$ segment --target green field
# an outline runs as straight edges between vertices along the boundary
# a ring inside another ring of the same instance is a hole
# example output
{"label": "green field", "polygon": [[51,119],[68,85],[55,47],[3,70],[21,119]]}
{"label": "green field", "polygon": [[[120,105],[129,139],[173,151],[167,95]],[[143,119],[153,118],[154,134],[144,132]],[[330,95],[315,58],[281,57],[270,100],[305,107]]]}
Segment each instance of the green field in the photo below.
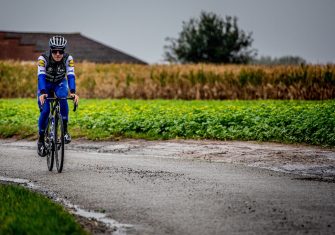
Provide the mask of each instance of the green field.
{"label": "green field", "polygon": [[[193,101],[171,100],[111,100],[81,99],[77,113],[70,112],[70,130],[73,137],[82,137],[95,140],[108,139],[116,139],[125,137],[153,139],[172,139],[176,138],[195,139],[245,140],[272,141],[290,143],[303,143],[321,145],[335,146],[335,100],[321,101],[276,101],[272,100],[244,101]],[[18,138],[36,138],[37,129],[38,109],[36,99],[0,99],[0,137],[5,138],[14,136]]]}
{"label": "green field", "polygon": [[4,185],[0,184],[0,234],[88,234],[75,222],[74,217],[64,210],[61,206],[54,203],[41,195],[29,191],[20,186],[8,185]]}

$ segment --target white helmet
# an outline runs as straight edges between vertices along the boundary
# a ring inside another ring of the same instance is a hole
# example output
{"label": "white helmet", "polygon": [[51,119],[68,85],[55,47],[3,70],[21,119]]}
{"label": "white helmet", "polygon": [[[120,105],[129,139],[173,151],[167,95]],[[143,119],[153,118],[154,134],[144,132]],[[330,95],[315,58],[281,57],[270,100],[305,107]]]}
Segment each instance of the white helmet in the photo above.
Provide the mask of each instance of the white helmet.
{"label": "white helmet", "polygon": [[66,46],[67,42],[67,41],[64,37],[60,36],[54,36],[50,38],[49,43],[49,47],[52,49],[60,49],[64,50]]}

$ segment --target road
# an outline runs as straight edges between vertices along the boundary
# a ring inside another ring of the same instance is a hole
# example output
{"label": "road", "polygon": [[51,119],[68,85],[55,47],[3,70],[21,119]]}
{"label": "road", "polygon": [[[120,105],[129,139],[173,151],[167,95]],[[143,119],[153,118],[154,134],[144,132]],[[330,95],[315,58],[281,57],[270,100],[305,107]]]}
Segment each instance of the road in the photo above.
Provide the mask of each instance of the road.
{"label": "road", "polygon": [[14,178],[26,179],[38,186],[87,210],[104,212],[110,218],[128,226],[114,233],[123,234],[239,234],[335,234],[335,186],[334,182],[335,154],[334,150],[305,146],[294,146],[275,144],[265,144],[237,142],[193,141],[160,141],[126,140],[118,142],[98,142],[76,141],[67,146],[65,167],[61,174],[47,171],[45,158],[40,158],[36,156],[35,142],[7,140],[0,140],[0,176]]}

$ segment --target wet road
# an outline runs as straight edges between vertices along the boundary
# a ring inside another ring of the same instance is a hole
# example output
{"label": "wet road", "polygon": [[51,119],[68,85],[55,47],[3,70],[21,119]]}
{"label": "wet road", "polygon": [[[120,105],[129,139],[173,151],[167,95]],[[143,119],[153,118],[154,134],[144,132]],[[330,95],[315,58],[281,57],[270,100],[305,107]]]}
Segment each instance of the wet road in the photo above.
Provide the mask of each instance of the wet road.
{"label": "wet road", "polygon": [[[85,209],[104,212],[111,218],[123,224],[129,224],[133,226],[121,232],[132,234],[306,234],[331,234],[335,232],[335,181],[320,181],[315,178],[284,173],[253,167],[249,167],[244,164],[234,164],[207,159],[209,149],[221,150],[227,147],[227,142],[203,145],[198,142],[157,142],[133,141],[88,143],[76,142],[68,147],[63,173],[48,172],[45,159],[37,157],[33,142],[22,142],[0,141],[0,176],[27,179]],[[327,169],[334,169],[333,161],[330,161],[334,153],[328,151]],[[248,159],[248,151],[240,155]],[[261,149],[267,147],[261,145],[253,144]],[[232,143],[243,147],[240,142]],[[195,157],[190,157],[192,150]],[[205,157],[199,157],[201,152]]]}

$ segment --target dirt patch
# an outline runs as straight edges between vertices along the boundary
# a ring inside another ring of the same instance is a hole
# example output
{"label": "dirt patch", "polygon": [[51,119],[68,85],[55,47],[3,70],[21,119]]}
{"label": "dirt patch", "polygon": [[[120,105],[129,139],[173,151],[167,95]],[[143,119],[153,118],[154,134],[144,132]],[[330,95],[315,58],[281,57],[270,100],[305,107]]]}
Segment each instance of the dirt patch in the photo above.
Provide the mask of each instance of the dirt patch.
{"label": "dirt patch", "polygon": [[175,158],[206,161],[211,162],[217,162],[248,165],[246,166],[263,168],[277,171],[302,175],[310,175],[325,178],[335,178],[335,150],[331,148],[326,148],[304,145],[292,145],[273,143],[245,142],[237,141],[183,140],[156,141],[134,140],[125,140],[114,142],[95,142],[79,140],[70,148],[76,150],[97,151],[95,152],[118,154],[119,156],[132,154],[166,158]]}
{"label": "dirt patch", "polygon": [[324,182],[331,183],[335,183],[335,178],[330,178],[314,177],[302,177],[298,178],[293,178],[293,180],[311,181]]}
{"label": "dirt patch", "polygon": [[[65,147],[69,150],[113,154],[121,157],[127,155],[132,155],[165,158],[172,158],[196,160],[237,164],[241,164],[249,166],[302,175],[309,175],[326,178],[335,178],[335,148],[324,148],[315,146],[303,145],[293,145],[274,143],[246,141],[223,141],[201,140],[180,140],[152,141],[128,139],[119,141],[101,141],[97,142],[84,140],[76,140]],[[16,141],[12,140],[0,140],[0,145],[18,147],[35,148],[36,142],[20,141]]]}
{"label": "dirt patch", "polygon": [[111,228],[107,226],[103,223],[93,218],[91,219],[86,218],[78,215],[74,215],[76,219],[76,220],[84,229],[88,231],[92,234],[98,235],[111,234],[117,230],[116,228]]}

